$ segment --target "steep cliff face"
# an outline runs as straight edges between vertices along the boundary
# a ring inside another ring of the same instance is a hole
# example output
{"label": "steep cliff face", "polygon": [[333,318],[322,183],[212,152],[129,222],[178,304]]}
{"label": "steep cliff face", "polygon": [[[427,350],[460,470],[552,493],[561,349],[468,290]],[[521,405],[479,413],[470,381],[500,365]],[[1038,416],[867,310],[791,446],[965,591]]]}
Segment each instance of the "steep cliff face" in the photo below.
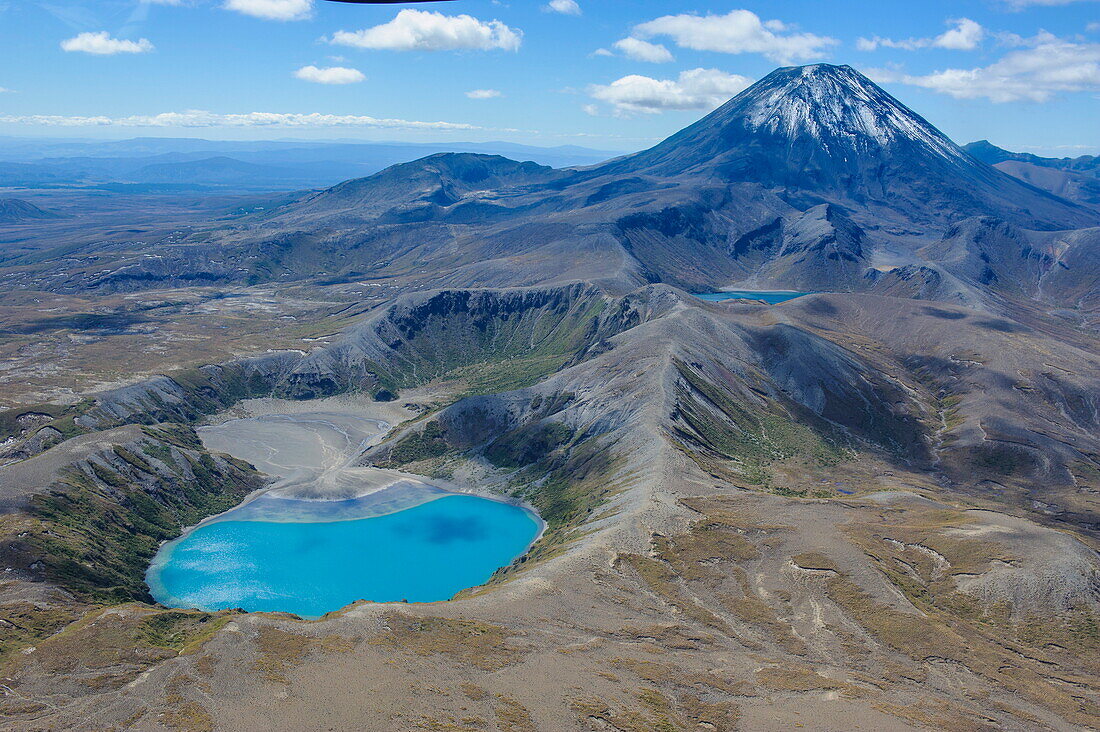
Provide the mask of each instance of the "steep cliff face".
{"label": "steep cliff face", "polygon": [[[579,284],[564,287],[496,290],[447,290],[404,296],[351,329],[334,345],[309,352],[285,351],[179,372],[97,394],[93,403],[76,418],[76,424],[83,429],[101,429],[125,423],[149,424],[165,421],[189,421],[224,409],[241,399],[272,395],[297,399],[311,399],[350,391],[391,392],[446,376],[473,379],[472,389],[525,384],[547,375],[598,350],[606,339],[671,306],[671,300],[632,297],[612,298],[594,286]],[[476,365],[477,372],[463,372]]]}
{"label": "steep cliff face", "polygon": [[[547,375],[599,348],[600,342],[652,315],[662,305],[631,298],[613,298],[591,285],[580,284],[553,288],[522,288],[499,290],[451,290],[406,296],[351,331],[333,347],[307,356],[285,380],[285,387],[292,395],[314,383],[338,382],[359,376],[375,380],[380,387],[393,391],[448,375],[472,377],[478,390],[509,383],[519,385]],[[463,371],[478,365],[478,373]]]}

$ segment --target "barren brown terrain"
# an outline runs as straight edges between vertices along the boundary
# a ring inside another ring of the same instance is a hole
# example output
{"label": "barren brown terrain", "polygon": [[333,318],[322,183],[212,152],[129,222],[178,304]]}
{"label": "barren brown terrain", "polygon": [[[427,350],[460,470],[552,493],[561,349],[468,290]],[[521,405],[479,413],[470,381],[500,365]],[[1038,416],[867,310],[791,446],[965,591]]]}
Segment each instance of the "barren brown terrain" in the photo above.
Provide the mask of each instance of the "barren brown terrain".
{"label": "barren brown terrain", "polygon": [[[491,156],[439,155],[223,220],[195,203],[184,235],[96,244],[95,226],[116,232],[131,212],[106,210],[69,253],[45,245],[70,233],[20,223],[35,241],[0,261],[0,485],[0,729],[668,731],[679,730],[1085,730],[1100,727],[1100,359],[1096,210],[1029,187],[978,161],[849,67],[817,66],[778,70],[718,111],[652,150],[587,168],[557,170]],[[546,528],[523,557],[445,603],[355,603],[308,622],[291,614],[162,607],[151,597],[144,573],[160,547],[206,519],[267,494],[338,500],[385,475],[531,506]],[[349,427],[306,486],[292,474],[306,445],[284,445],[278,459],[238,451],[230,420],[312,413]],[[821,88],[855,109],[825,146],[794,125],[753,126],[758,119],[800,120],[797,103],[827,114]],[[750,298],[706,303],[692,291],[772,286],[809,293],[777,305]]]}

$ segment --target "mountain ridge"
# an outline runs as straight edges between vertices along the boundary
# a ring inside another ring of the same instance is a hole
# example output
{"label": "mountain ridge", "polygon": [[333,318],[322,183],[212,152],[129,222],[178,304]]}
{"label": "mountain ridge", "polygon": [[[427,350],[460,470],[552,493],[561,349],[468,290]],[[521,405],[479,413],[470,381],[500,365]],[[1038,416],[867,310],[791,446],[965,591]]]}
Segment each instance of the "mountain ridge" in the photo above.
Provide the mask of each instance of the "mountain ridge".
{"label": "mountain ridge", "polygon": [[1012,152],[996,146],[985,139],[962,146],[967,153],[1009,175],[1060,197],[1095,208],[1100,210],[1100,157],[1085,155],[1074,158],[1048,158],[1026,153]]}
{"label": "mountain ridge", "polygon": [[[557,169],[474,153],[440,153],[299,197],[285,205],[201,230],[150,258],[122,253],[118,268],[100,267],[50,280],[22,271],[16,277],[52,288],[129,290],[188,283],[198,273],[212,283],[306,281],[323,271],[327,278],[410,277],[438,286],[530,286],[590,279],[622,292],[652,281],[699,291],[726,287],[858,291],[906,291],[987,307],[982,283],[957,255],[937,263],[933,246],[951,226],[980,215],[1029,231],[1070,231],[1100,225],[1100,213],[1037,189],[972,158],[924,119],[851,67],[818,64],[777,69],[712,113],[650,149],[585,168]],[[792,246],[801,227],[819,227],[820,245]],[[1073,281],[1091,271],[1091,265],[1059,276]],[[904,284],[882,277],[906,266]],[[952,250],[973,245],[976,254],[982,243],[955,241]],[[1075,245],[1075,256],[1090,257],[1084,246]],[[1005,260],[1000,269],[1013,272],[1017,264]]]}

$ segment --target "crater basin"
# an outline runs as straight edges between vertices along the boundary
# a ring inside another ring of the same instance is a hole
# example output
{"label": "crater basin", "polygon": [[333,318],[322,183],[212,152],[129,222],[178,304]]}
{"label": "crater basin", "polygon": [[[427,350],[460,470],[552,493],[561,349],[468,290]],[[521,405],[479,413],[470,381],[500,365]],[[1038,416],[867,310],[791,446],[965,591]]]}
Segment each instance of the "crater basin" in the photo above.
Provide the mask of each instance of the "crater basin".
{"label": "crater basin", "polygon": [[312,619],[360,600],[426,602],[448,600],[461,590],[484,584],[496,572],[526,552],[543,527],[537,515],[521,506],[453,490],[430,479],[357,465],[358,457],[389,428],[385,422],[330,408],[326,411],[265,414],[230,420],[197,430],[206,447],[248,461],[275,479],[269,489],[228,512],[212,518],[162,546],[145,574],[152,597],[165,606],[209,610],[239,608],[249,611],[281,611]]}

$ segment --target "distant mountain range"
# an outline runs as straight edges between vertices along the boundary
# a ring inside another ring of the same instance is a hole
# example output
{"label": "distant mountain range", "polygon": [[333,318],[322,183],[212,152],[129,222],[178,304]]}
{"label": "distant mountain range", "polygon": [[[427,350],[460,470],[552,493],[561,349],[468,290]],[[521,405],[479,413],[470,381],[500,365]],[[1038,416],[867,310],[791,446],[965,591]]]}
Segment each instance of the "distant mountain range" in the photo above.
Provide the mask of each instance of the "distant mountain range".
{"label": "distant mountain range", "polygon": [[1007,151],[983,140],[963,146],[965,150],[975,158],[1032,185],[1073,201],[1100,208],[1100,157],[1088,155],[1072,158],[1046,158],[1027,153],[1018,153]]}
{"label": "distant mountain range", "polygon": [[1040,166],[1066,170],[1100,176],[1100,156],[1085,155],[1074,158],[1057,158],[1043,157],[1028,153],[1012,152],[996,146],[985,139],[962,146],[964,150],[972,156],[990,165],[995,165],[1002,162],[1010,161],[1023,162]]}
{"label": "distant mountain range", "polygon": [[[1033,293],[1052,268],[1063,278],[1095,276],[1090,266],[1079,266],[1067,275],[1064,265],[1073,257],[1093,258],[1092,234],[1072,237],[1052,232],[1094,228],[1100,221],[1097,211],[1026,183],[972,157],[923,119],[850,67],[821,65],[777,70],[705,118],[649,150],[576,171],[523,166],[504,158],[473,155],[439,155],[400,165],[372,177],[349,182],[261,216],[242,256],[270,262],[268,242],[293,232],[300,243],[278,253],[277,276],[305,277],[309,267],[340,261],[347,271],[396,274],[414,267],[444,275],[455,284],[532,284],[571,278],[664,282],[692,289],[724,287],[884,291],[974,303],[983,300],[983,287],[1011,282],[1016,258],[1038,262],[1029,279],[1014,286]],[[980,257],[981,243],[1002,226],[1016,231],[1020,248],[988,261],[983,275],[956,257],[960,246]],[[953,255],[940,261],[936,243],[950,235]],[[1089,287],[1077,283],[1063,291],[1078,292]]]}
{"label": "distant mountain range", "polygon": [[95,188],[149,192],[212,190],[275,191],[327,187],[348,179],[370,175],[395,164],[442,152],[469,152],[504,155],[554,167],[590,165],[620,154],[574,146],[545,148],[504,142],[474,143],[240,142],[163,138],[144,138],[104,142],[0,138],[0,187]]}
{"label": "distant mountain range", "polygon": [[[480,153],[446,153],[420,158],[194,234],[189,240],[158,243],[156,257],[118,252],[116,266],[68,272],[49,286],[113,290],[186,285],[196,277],[216,283],[401,277],[455,287],[539,285],[586,280],[626,290],[651,281],[697,290],[722,288],[862,291],[984,305],[992,292],[1071,303],[1100,291],[1100,211],[1009,174],[978,159],[992,146],[962,148],[851,67],[822,65],[778,69],[714,112],[651,149],[585,167],[564,169]],[[198,175],[223,182],[261,174],[256,163],[221,157],[142,164],[141,176],[169,185]],[[1058,173],[1064,170],[1007,158],[996,165],[1024,164]],[[282,149],[283,163],[306,153]]]}

